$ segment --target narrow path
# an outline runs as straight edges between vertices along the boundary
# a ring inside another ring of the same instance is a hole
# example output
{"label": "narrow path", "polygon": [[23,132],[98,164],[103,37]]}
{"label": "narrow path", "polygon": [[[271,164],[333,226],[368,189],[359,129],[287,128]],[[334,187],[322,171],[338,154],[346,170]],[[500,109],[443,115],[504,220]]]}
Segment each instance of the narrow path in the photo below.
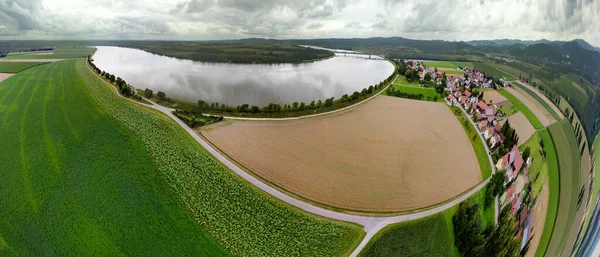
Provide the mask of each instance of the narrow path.
{"label": "narrow path", "polygon": [[115,87],[98,76],[94,71],[90,69],[91,72],[100,79],[108,86],[114,90],[118,96],[133,103],[157,110],[169,117],[178,124],[193,138],[215,158],[232,171],[254,186],[274,197],[288,204],[310,213],[332,219],[359,224],[363,226],[366,235],[358,246],[349,256],[353,257],[357,256],[364,248],[373,236],[379,231],[388,225],[422,218],[442,212],[456,205],[472,196],[489,183],[490,178],[483,181],[469,191],[458,197],[453,200],[431,209],[415,213],[386,217],[378,217],[350,214],[328,210],[302,201],[280,191],[261,181],[237,166],[217,151],[209,144],[205,141],[192,129],[172,113],[175,110],[155,104],[151,105],[138,102],[120,95]]}

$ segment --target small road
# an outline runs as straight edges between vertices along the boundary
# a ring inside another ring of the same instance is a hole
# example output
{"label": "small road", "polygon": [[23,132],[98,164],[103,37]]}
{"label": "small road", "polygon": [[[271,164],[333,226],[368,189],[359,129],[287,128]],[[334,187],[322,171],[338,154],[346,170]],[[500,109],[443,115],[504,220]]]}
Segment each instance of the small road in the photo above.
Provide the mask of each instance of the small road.
{"label": "small road", "polygon": [[[484,132],[480,132],[476,133],[479,135],[480,139],[481,139],[486,151],[486,155],[488,156],[489,162],[492,169],[492,175],[496,172],[496,168],[491,155],[491,151],[488,145],[487,146],[487,141],[484,137]],[[497,225],[499,213],[499,200],[497,195],[495,198],[495,211],[494,216],[495,214],[494,220]],[[476,131],[480,131],[479,130],[476,123],[471,119],[465,109],[459,104],[458,106],[463,112],[467,118],[474,127]]]}
{"label": "small road", "polygon": [[154,104],[151,105],[138,102],[120,95],[115,87],[98,76],[91,68],[90,71],[103,81],[108,86],[114,90],[118,96],[133,103],[157,110],[170,118],[182,127],[185,131],[214,157],[232,171],[251,184],[272,196],[284,202],[309,213],[332,219],[359,224],[363,226],[366,234],[359,245],[349,256],[353,257],[357,256],[364,248],[373,236],[379,231],[388,225],[422,218],[442,212],[454,206],[467,199],[487,185],[490,179],[488,178],[460,196],[450,201],[430,209],[414,213],[386,217],[349,214],[330,210],[304,202],[278,190],[261,181],[240,168],[216,150],[204,140],[191,128],[173,114],[174,109]]}

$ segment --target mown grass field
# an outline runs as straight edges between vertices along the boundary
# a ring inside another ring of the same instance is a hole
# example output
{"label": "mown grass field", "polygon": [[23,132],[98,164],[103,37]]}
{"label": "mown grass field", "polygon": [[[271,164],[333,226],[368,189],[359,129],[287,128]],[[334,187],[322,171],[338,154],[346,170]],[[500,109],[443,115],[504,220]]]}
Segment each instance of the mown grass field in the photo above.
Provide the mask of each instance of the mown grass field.
{"label": "mown grass field", "polygon": [[550,133],[556,149],[558,159],[559,169],[558,167],[560,181],[559,186],[560,195],[559,198],[556,219],[546,254],[548,256],[555,256],[561,253],[567,239],[568,233],[571,228],[576,210],[577,200],[580,188],[580,164],[579,151],[576,142],[575,136],[571,127],[567,120],[563,120],[548,127]]}
{"label": "mown grass field", "polygon": [[[403,86],[393,85],[395,89],[400,90],[398,91],[416,95],[421,94],[426,97],[435,98],[433,97],[438,96],[438,99],[444,100],[443,99],[433,88],[418,87],[410,86]],[[383,92],[387,95],[387,91]]]}
{"label": "mown grass field", "polygon": [[90,55],[91,55],[95,48],[81,47],[78,48],[60,48],[54,49],[53,54],[22,54],[8,55],[5,59],[66,59],[81,58],[85,58]]}
{"label": "mown grass field", "polygon": [[0,172],[0,198],[3,202],[0,206],[0,238],[4,245],[0,249],[0,255],[46,256],[59,255],[122,255],[129,256],[149,254],[168,255],[228,256],[226,252],[179,202],[171,187],[158,171],[152,158],[141,141],[93,101],[75,68],[75,61],[64,61],[28,69],[0,83],[0,116],[1,120],[0,161],[2,168]]}
{"label": "mown grass field", "polygon": [[17,73],[30,68],[33,67],[40,65],[45,64],[44,62],[0,62],[0,73]]}
{"label": "mown grass field", "polygon": [[520,151],[524,151],[528,146],[531,154],[532,162],[528,172],[530,176],[532,185],[532,192],[535,199],[541,190],[543,185],[548,179],[548,162],[543,154],[543,150],[540,144],[541,139],[540,136],[540,132],[536,132],[522,145],[519,148]]}
{"label": "mown grass field", "polygon": [[441,213],[436,215],[413,221],[405,222],[389,226],[380,231],[358,256],[371,257],[413,256],[416,257],[442,256],[452,257],[454,248],[449,228],[444,215]]}
{"label": "mown grass field", "polygon": [[423,62],[423,66],[424,65],[428,67],[447,68],[453,68],[462,67],[466,66],[473,67],[473,63],[469,62],[451,61],[433,61],[431,62]]}
{"label": "mown grass field", "polygon": [[543,124],[541,122],[529,108],[522,102],[514,96],[502,88],[501,88],[496,91],[498,92],[510,101],[518,109],[524,114],[534,127],[536,129],[540,129],[544,128]]}
{"label": "mown grass field", "polygon": [[543,99],[536,93],[534,92],[530,89],[529,88],[522,85],[518,82],[512,82],[512,85],[514,85],[528,93],[530,95],[540,103],[554,118],[557,121],[561,119],[557,112]]}
{"label": "mown grass field", "polygon": [[174,121],[116,97],[112,87],[101,81],[86,65],[84,59],[77,62],[77,70],[93,98],[112,117],[140,139],[158,169],[183,207],[210,233],[215,240],[234,255],[241,256],[341,256],[348,254],[358,244],[364,233],[360,226],[337,222],[301,212],[267,196],[240,179],[215,159]]}
{"label": "mown grass field", "polygon": [[419,83],[415,81],[409,83],[405,76],[399,75],[401,76],[397,76],[393,83],[391,84],[395,86],[416,87],[421,87]]}
{"label": "mown grass field", "polygon": [[470,123],[468,119],[462,111],[456,107],[451,107],[452,112],[453,112],[463,127],[472,145],[476,155],[478,163],[480,167],[482,178],[485,179],[491,176],[492,171],[486,149],[478,135],[477,129]]}
{"label": "mown grass field", "polygon": [[547,128],[536,132],[543,144],[543,149],[546,154],[546,162],[548,173],[549,193],[547,213],[542,235],[537,235],[541,237],[538,247],[535,254],[536,257],[544,257],[549,246],[550,240],[553,233],[556,219],[559,200],[560,180],[558,159],[555,146],[551,135]]}

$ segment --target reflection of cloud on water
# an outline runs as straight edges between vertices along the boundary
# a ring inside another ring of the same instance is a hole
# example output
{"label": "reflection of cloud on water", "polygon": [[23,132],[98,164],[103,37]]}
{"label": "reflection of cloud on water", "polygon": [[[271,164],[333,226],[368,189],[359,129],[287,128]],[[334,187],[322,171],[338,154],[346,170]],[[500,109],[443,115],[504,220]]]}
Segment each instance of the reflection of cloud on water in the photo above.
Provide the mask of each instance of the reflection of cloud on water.
{"label": "reflection of cloud on water", "polygon": [[344,94],[349,94],[379,82],[392,73],[394,67],[386,61],[368,60],[350,57],[337,57],[318,62],[299,64],[278,64],[274,65],[205,63],[160,56],[148,53],[140,50],[114,47],[99,47],[94,58],[98,67],[123,78],[137,88],[149,88],[155,91],[163,91],[170,97],[182,99],[194,102],[200,100],[236,105],[246,104],[263,106],[271,103],[290,104],[296,101],[308,103],[332,97],[339,97]]}

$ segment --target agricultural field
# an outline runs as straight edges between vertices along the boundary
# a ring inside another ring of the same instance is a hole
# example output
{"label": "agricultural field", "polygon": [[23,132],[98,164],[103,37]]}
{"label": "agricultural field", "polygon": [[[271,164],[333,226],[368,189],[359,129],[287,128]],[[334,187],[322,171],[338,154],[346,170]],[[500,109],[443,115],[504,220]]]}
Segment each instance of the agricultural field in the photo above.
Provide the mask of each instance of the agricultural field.
{"label": "agricultural field", "polygon": [[474,64],[474,68],[484,73],[489,76],[500,77],[507,81],[512,81],[518,79],[509,73],[500,69],[497,69],[493,64],[481,62],[477,62],[475,63]]}
{"label": "agricultural field", "polygon": [[370,257],[382,257],[403,256],[424,257],[435,256],[444,257],[442,256],[452,257],[454,245],[452,240],[453,236],[449,230],[449,226],[446,221],[444,214],[441,213],[418,220],[391,225],[381,230],[364,249],[359,256]]}
{"label": "agricultural field", "polygon": [[455,69],[460,66],[461,67],[470,66],[468,67],[473,67],[473,63],[469,62],[451,61],[431,61],[427,62],[423,62],[423,66],[424,65],[428,67],[445,68],[451,68]]}
{"label": "agricultural field", "polygon": [[1,62],[0,60],[0,73],[17,73],[30,68],[33,67],[40,65],[45,64],[44,62]]}
{"label": "agricultural field", "polygon": [[1,82],[7,79],[13,75],[15,74],[9,73],[0,73],[0,82]]}
{"label": "agricultural field", "polygon": [[86,66],[85,60],[77,62],[77,70],[94,98],[112,117],[122,124],[141,140],[161,174],[165,177],[178,201],[225,249],[238,256],[262,256],[266,255],[289,256],[345,256],[358,244],[364,233],[362,229],[356,225],[332,221],[294,209],[264,194],[240,179],[215,159],[175,122],[166,117],[139,107],[116,97],[113,89],[102,81]]}
{"label": "agricultural field", "polygon": [[405,76],[401,75],[400,75],[396,77],[396,78],[393,83],[391,84],[395,86],[414,87],[421,87],[421,86],[418,81],[408,82],[408,81]]}
{"label": "agricultural field", "polygon": [[0,235],[4,245],[0,249],[0,255],[68,255],[74,253],[94,253],[100,255],[138,255],[144,252],[151,252],[158,255],[173,255],[224,256],[228,254],[179,202],[168,183],[159,173],[150,155],[140,140],[93,101],[75,68],[75,61],[66,61],[31,68],[16,75],[0,84],[1,149],[0,160],[2,164],[0,198],[4,200],[1,208]]}
{"label": "agricultural field", "polygon": [[[539,237],[539,243],[534,255],[537,257],[542,257],[546,254],[553,232],[554,232],[555,222],[557,216],[559,201],[560,179],[559,172],[559,165],[556,147],[550,134],[548,127],[539,131],[537,135],[543,144],[542,148],[545,154],[548,173],[548,181],[547,185],[548,191],[547,209],[543,229],[543,233],[537,237]],[[535,207],[534,210],[539,210],[540,207]],[[542,185],[542,194],[545,187]],[[539,231],[539,229],[534,228],[534,230]]]}
{"label": "agricultural field", "polygon": [[518,113],[500,121],[502,125],[508,120],[510,124],[516,131],[519,137],[518,146],[524,144],[536,131],[536,130],[522,112]]}
{"label": "agricultural field", "polygon": [[532,187],[532,194],[535,199],[538,195],[544,185],[548,180],[549,173],[548,172],[548,162],[544,153],[541,143],[542,140],[540,136],[540,132],[536,132],[523,144],[518,147],[521,152],[528,148],[530,149],[531,164],[528,172],[531,179]]}
{"label": "agricultural field", "polygon": [[573,131],[567,120],[564,120],[549,127],[548,128],[555,146],[558,158],[560,178],[560,198],[558,202],[558,209],[555,224],[546,254],[550,256],[555,256],[570,250],[570,246],[566,245],[571,230],[575,228],[576,234],[579,222],[576,222],[577,202],[581,183],[580,178],[580,161],[579,152]]}
{"label": "agricultural field", "polygon": [[584,88],[580,85],[572,80],[567,76],[561,76],[560,79],[551,81],[546,81],[545,85],[567,99],[571,100],[570,102],[576,105],[578,110],[584,110],[584,108],[587,104],[589,99],[590,99],[588,94]]}
{"label": "agricultural field", "polygon": [[[496,91],[506,98],[520,110],[531,123],[535,129],[540,129],[550,124],[550,123],[541,112],[540,110],[536,108],[533,104],[526,99],[510,88],[501,88]],[[530,109],[530,107],[534,108],[536,109]],[[541,120],[539,119],[543,119],[543,123]]]}
{"label": "agricultural field", "polygon": [[76,48],[60,48],[54,49],[53,54],[22,54],[8,55],[3,59],[41,59],[39,60],[46,59],[66,59],[81,58],[85,58],[93,53],[96,48],[81,47]]}
{"label": "agricultural field", "polygon": [[[200,128],[200,133],[229,157],[262,179],[301,198],[330,208],[366,212],[398,212],[428,207],[451,199],[479,183],[482,179],[476,156],[466,135],[457,120],[443,103],[435,103],[383,96],[379,96],[357,107],[331,115],[288,121],[227,121]],[[448,163],[453,163],[456,159],[461,159],[461,169],[448,169]],[[490,167],[486,158],[485,166]]]}
{"label": "agricultural field", "polygon": [[506,105],[510,104],[510,101],[505,97],[498,92],[494,90],[490,90],[488,91],[483,91],[483,96],[482,100],[486,103],[490,103],[503,106]]}
{"label": "agricultural field", "polygon": [[[443,99],[435,90],[434,88],[417,87],[411,86],[403,86],[395,85],[394,83],[393,88],[399,91],[410,94],[417,95],[421,94],[426,98],[432,99],[436,97],[436,95],[441,102]],[[389,95],[388,91],[387,90],[382,94],[386,95]]]}
{"label": "agricultural field", "polygon": [[532,97],[548,111],[556,121],[560,120],[560,119],[564,118],[564,116],[560,110],[545,96],[543,94],[527,85],[526,86],[524,82],[512,82],[512,85],[526,92]]}

